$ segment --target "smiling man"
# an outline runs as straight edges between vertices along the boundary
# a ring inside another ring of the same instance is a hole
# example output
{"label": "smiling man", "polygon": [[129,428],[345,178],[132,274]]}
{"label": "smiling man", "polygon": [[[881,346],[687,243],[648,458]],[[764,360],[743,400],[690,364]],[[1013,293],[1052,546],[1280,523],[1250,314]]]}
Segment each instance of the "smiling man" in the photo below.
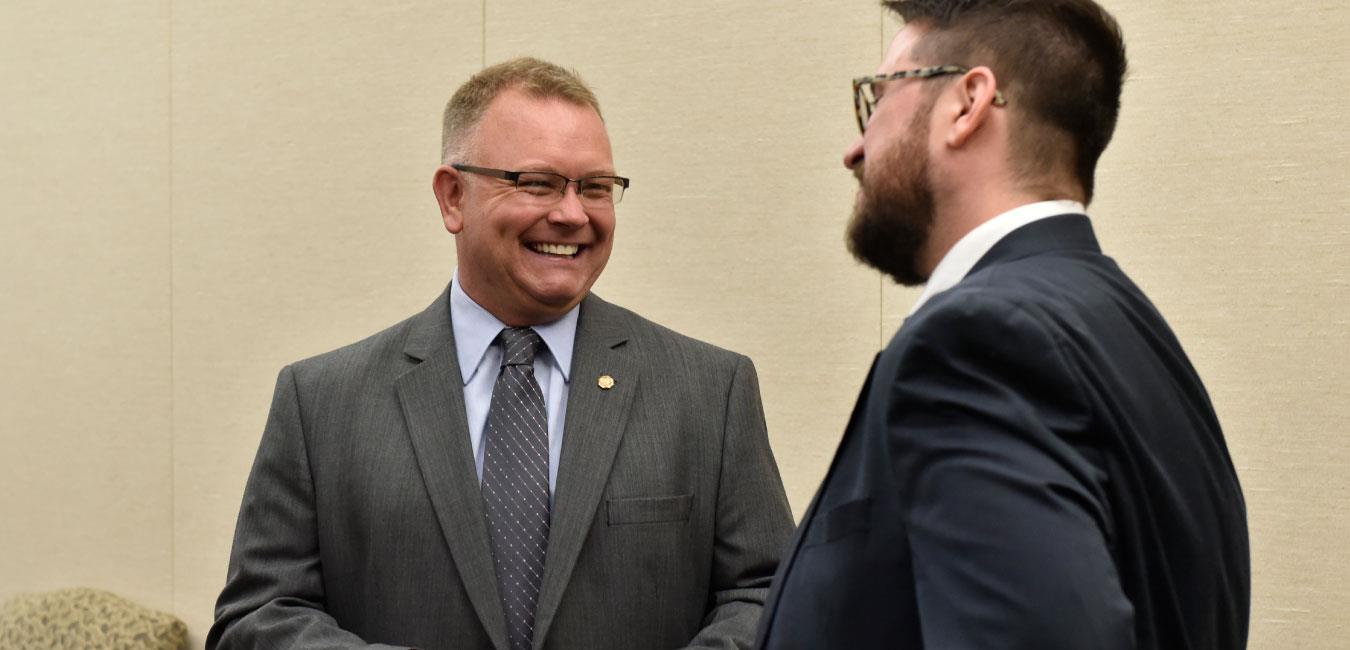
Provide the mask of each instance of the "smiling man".
{"label": "smiling man", "polygon": [[455,236],[458,267],[448,289],[423,312],[371,338],[283,369],[241,508],[227,582],[219,600],[207,647],[399,647],[516,650],[535,648],[748,648],[782,544],[793,526],[785,495],[769,448],[754,369],[748,359],[662,328],[589,293],[611,254],[618,205],[630,183],[616,172],[597,100],[575,74],[537,59],[518,59],[486,68],[456,91],[445,111],[441,162],[432,180],[446,229]]}
{"label": "smiling man", "polygon": [[1199,377],[1163,317],[1098,244],[1085,207],[1092,197],[1095,167],[1115,127],[1126,61],[1116,21],[1092,0],[893,0],[883,3],[905,20],[876,74],[853,81],[860,136],[845,153],[844,163],[860,181],[847,241],[855,256],[905,285],[926,285],[907,319],[872,366],[828,474],[783,561],[762,621],[761,647],[767,650],[839,648],[1101,650],[1237,649],[1246,645],[1250,572],[1244,499],[1217,418]]}

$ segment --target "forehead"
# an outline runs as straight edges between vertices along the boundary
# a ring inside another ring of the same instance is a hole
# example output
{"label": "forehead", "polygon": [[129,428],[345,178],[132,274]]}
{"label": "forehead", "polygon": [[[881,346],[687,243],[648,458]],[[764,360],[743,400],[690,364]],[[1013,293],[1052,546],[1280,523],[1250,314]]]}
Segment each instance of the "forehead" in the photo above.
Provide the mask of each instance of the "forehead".
{"label": "forehead", "polygon": [[611,163],[610,143],[603,121],[593,108],[556,98],[535,98],[513,88],[499,94],[488,107],[477,129],[476,144],[484,165],[503,165],[527,162],[564,168],[585,167],[589,172],[598,167],[608,167]]}

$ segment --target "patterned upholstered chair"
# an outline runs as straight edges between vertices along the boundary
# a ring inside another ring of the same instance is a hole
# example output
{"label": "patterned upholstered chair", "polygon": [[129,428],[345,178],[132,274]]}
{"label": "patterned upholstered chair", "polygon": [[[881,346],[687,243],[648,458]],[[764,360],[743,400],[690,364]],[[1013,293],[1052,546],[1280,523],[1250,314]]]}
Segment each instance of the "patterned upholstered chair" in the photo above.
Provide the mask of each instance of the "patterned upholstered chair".
{"label": "patterned upholstered chair", "polygon": [[174,616],[142,607],[126,599],[105,591],[81,588],[74,588],[45,593],[20,595],[0,606],[0,649],[9,650],[183,650],[188,642],[186,626]]}

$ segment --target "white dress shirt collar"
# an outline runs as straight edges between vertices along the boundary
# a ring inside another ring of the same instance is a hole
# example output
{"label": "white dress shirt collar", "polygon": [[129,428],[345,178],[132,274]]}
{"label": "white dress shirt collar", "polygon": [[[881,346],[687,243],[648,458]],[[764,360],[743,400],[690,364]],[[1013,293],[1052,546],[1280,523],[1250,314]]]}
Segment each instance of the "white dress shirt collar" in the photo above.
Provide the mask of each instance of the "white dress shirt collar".
{"label": "white dress shirt collar", "polygon": [[913,314],[933,296],[951,288],[961,281],[987,252],[1004,237],[1020,227],[1045,218],[1066,214],[1086,214],[1085,206],[1079,202],[1067,200],[1037,202],[1020,206],[996,216],[973,229],[958,241],[938,263],[919,298],[910,309],[909,315]]}
{"label": "white dress shirt collar", "polygon": [[[452,280],[450,298],[453,332],[458,360],[463,382],[467,385],[476,372],[485,353],[503,328],[507,326],[471,298],[462,290],[456,269]],[[559,319],[549,323],[531,326],[542,338],[553,363],[565,380],[570,380],[570,369],[580,305],[576,305]]]}

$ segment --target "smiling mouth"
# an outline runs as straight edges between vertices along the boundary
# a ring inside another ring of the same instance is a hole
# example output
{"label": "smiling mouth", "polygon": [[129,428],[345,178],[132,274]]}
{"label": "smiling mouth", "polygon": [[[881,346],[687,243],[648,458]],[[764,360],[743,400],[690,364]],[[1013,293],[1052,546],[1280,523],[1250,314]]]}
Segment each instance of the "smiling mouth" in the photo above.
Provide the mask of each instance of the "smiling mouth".
{"label": "smiling mouth", "polygon": [[574,244],[539,243],[538,242],[528,244],[529,249],[541,254],[553,256],[570,258],[575,256],[581,248],[581,246]]}

